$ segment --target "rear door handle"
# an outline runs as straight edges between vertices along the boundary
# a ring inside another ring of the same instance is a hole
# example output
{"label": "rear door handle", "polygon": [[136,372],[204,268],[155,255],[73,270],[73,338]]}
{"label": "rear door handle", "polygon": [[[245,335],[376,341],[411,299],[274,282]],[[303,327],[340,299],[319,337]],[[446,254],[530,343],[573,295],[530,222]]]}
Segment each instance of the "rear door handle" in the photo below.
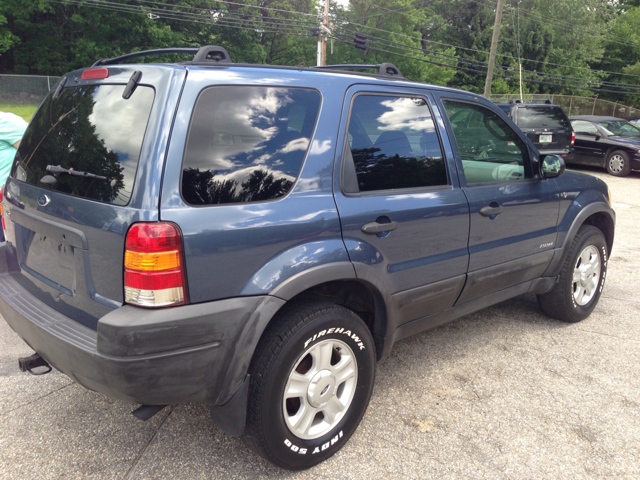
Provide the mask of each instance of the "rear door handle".
{"label": "rear door handle", "polygon": [[497,202],[491,202],[491,204],[480,209],[479,213],[483,216],[488,217],[490,217],[502,213],[503,209],[502,205],[501,207]]}
{"label": "rear door handle", "polygon": [[372,235],[385,232],[391,231],[397,229],[399,223],[392,221],[389,223],[385,223],[371,222],[366,224],[362,226],[362,232],[366,234]]}

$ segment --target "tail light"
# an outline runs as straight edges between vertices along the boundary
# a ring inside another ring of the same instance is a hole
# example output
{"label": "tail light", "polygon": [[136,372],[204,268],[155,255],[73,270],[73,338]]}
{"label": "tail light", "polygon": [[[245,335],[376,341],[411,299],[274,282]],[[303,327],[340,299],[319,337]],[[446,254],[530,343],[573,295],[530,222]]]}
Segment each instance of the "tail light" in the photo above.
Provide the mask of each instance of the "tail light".
{"label": "tail light", "polygon": [[575,140],[575,133],[573,130],[571,133],[571,146],[574,146]]}
{"label": "tail light", "polygon": [[134,223],[127,233],[124,263],[124,279],[125,303],[146,307],[162,307],[186,304],[186,288],[185,275],[181,236],[179,229],[174,224],[159,222],[152,223]]}

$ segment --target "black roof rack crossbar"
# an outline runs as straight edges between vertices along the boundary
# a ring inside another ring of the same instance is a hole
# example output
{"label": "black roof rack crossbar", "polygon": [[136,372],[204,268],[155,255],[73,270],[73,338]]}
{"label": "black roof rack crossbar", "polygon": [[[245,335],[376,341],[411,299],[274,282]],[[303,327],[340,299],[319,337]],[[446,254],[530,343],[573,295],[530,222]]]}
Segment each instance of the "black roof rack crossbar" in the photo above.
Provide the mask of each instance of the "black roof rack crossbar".
{"label": "black roof rack crossbar", "polygon": [[200,62],[231,63],[230,57],[226,50],[222,47],[214,46],[205,46],[200,48],[166,48],[136,52],[108,59],[101,59],[95,62],[92,66],[108,65],[119,64],[125,61],[137,58],[156,55],[171,54],[194,54],[193,62]]}
{"label": "black roof rack crossbar", "polygon": [[310,68],[326,69],[337,70],[335,69],[356,70],[367,70],[371,69],[378,70],[379,75],[404,78],[398,68],[394,65],[390,63],[382,63],[380,64],[350,64],[328,65],[312,67]]}

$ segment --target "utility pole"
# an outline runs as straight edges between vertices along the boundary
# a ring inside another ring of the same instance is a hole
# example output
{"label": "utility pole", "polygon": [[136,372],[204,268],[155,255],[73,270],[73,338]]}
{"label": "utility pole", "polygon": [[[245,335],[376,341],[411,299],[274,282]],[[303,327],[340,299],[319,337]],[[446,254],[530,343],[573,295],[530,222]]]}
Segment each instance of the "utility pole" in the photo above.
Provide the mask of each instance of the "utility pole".
{"label": "utility pole", "polygon": [[[326,40],[328,32],[330,32],[328,22],[329,0],[325,0],[324,17],[323,22],[318,30],[317,60],[317,66],[326,65]],[[311,30],[316,30],[316,27]]]}
{"label": "utility pole", "polygon": [[488,97],[491,93],[491,89],[493,73],[495,66],[496,54],[502,15],[504,0],[498,0],[497,4],[495,21],[490,52],[488,69],[486,79],[484,92],[484,96]]}
{"label": "utility pole", "polygon": [[324,26],[322,34],[322,42],[321,61],[321,65],[326,65],[326,46],[327,32],[329,27],[328,22],[329,4],[329,0],[325,0],[324,19],[323,26]]}

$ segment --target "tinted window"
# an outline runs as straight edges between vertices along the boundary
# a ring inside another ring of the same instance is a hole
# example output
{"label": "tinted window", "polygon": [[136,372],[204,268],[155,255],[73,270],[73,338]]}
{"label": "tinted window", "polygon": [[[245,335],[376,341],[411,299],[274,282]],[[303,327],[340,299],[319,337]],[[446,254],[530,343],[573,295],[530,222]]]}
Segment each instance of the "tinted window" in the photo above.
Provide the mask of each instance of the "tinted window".
{"label": "tinted window", "polygon": [[[154,90],[149,87],[139,86],[128,100],[121,98],[125,85],[104,85],[63,89],[61,94],[55,102],[50,94],[33,119],[21,143],[11,176],[28,183],[60,192],[120,205],[126,205],[130,198],[143,139],[154,98]],[[75,173],[60,172],[61,168]],[[50,169],[60,166],[57,172]],[[81,177],[81,171],[89,174]]]}
{"label": "tinted window", "polygon": [[468,184],[504,181],[519,181],[529,176],[527,172],[528,165],[525,161],[528,157],[526,146],[517,134],[492,110],[475,104],[452,101],[443,101],[449,119],[464,116],[481,119],[477,122],[473,122],[473,127],[464,125],[450,121],[461,158],[466,179]]}
{"label": "tinted window", "polygon": [[560,107],[554,106],[549,107],[541,106],[529,106],[517,108],[517,125],[521,128],[536,128],[540,127],[551,128],[570,128],[568,119]]}
{"label": "tinted window", "polygon": [[291,88],[219,86],[205,89],[198,98],[192,118],[184,157],[182,179],[182,194],[186,202],[193,205],[207,205],[271,200],[284,196],[291,188],[298,175],[307,151],[316,122],[320,103],[320,94],[313,90]]}
{"label": "tinted window", "polygon": [[345,160],[348,168],[355,169],[357,181],[356,192],[422,187],[447,184],[447,176],[441,148],[429,108],[425,100],[420,98],[373,95],[359,95],[354,99],[350,115],[348,135],[350,149]]}

